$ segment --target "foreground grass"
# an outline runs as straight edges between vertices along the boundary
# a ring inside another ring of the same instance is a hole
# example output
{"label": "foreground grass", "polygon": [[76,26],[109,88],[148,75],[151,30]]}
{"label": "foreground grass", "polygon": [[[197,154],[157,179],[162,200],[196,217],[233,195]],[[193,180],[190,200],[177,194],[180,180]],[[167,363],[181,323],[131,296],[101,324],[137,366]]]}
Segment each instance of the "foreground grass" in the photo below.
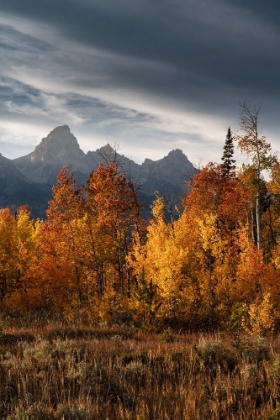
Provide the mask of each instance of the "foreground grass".
{"label": "foreground grass", "polygon": [[259,419],[280,419],[280,410],[276,403],[280,400],[280,341],[277,337],[272,340],[256,339],[245,340],[237,350],[229,338],[219,339],[217,335],[203,334],[176,334],[166,330],[164,334],[146,334],[137,332],[125,326],[99,326],[81,323],[72,324],[62,320],[30,315],[23,318],[5,316],[5,334],[0,340],[0,418],[9,420],[80,419],[166,420]]}

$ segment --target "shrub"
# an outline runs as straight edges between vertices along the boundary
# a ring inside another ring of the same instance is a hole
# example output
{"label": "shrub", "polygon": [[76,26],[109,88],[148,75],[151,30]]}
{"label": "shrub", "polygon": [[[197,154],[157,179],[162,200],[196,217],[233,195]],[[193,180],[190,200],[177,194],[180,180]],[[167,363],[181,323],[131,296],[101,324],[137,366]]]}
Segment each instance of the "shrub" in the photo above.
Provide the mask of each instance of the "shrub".
{"label": "shrub", "polygon": [[280,419],[280,403],[278,402],[277,401],[276,407],[272,415],[269,416],[268,420],[276,420]]}
{"label": "shrub", "polygon": [[223,346],[220,342],[214,341],[207,341],[203,339],[194,347],[195,352],[205,368],[214,369],[219,365],[222,370],[227,371],[233,371],[236,366],[238,362],[236,357],[234,353],[228,349]]}
{"label": "shrub", "polygon": [[164,330],[160,338],[160,341],[167,342],[172,342],[174,341],[173,332],[171,328],[169,326],[168,328]]}
{"label": "shrub", "polygon": [[15,409],[14,413],[7,417],[7,420],[53,420],[54,418],[50,411],[41,403],[34,403],[26,408],[20,406]]}
{"label": "shrub", "polygon": [[66,405],[60,405],[58,409],[57,413],[55,417],[56,420],[83,420],[90,419],[90,414],[85,408],[81,407]]}

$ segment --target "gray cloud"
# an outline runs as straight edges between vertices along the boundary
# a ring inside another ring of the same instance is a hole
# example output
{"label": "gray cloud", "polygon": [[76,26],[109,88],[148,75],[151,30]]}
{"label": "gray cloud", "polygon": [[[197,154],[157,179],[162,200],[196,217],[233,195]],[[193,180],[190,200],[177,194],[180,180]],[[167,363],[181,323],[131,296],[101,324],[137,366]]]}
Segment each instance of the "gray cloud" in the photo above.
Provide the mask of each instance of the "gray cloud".
{"label": "gray cloud", "polygon": [[107,137],[116,137],[129,151],[142,148],[141,157],[149,150],[155,158],[180,145],[188,155],[201,157],[200,147],[204,144],[203,159],[218,158],[225,136],[227,125],[238,124],[238,104],[247,98],[254,103],[262,103],[262,119],[265,127],[276,142],[278,128],[279,86],[280,55],[277,50],[280,40],[279,21],[280,3],[275,0],[266,4],[259,0],[141,0],[120,0],[116,3],[111,0],[52,0],[39,2],[35,0],[0,0],[0,54],[0,77],[1,113],[0,122],[6,131],[11,130],[9,123],[28,124],[30,133],[32,123],[39,136],[39,127],[53,129],[52,125],[68,123],[86,149],[95,142],[98,148]]}

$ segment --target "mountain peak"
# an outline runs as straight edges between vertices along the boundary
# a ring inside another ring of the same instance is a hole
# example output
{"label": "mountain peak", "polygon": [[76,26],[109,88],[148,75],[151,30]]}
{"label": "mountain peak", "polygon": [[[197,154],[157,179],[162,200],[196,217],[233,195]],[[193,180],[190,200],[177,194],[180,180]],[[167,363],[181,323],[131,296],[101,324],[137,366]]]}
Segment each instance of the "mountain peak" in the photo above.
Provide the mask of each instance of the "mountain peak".
{"label": "mountain peak", "polygon": [[70,129],[68,125],[61,125],[63,126],[59,126],[55,128],[51,131],[49,135],[67,134],[71,134],[71,133]]}
{"label": "mountain peak", "polygon": [[169,152],[167,156],[165,158],[171,157],[173,158],[180,159],[184,158],[182,159],[187,159],[187,157],[183,152],[181,149],[173,149],[173,150]]}
{"label": "mountain peak", "polygon": [[57,127],[49,133],[47,137],[43,138],[40,143],[36,147],[34,151],[27,155],[15,160],[16,165],[21,172],[32,182],[47,182],[51,176],[54,182],[59,171],[63,166],[67,166],[71,170],[87,171],[86,156],[81,149],[75,136],[71,132],[69,126],[65,125]]}
{"label": "mountain peak", "polygon": [[83,153],[80,148],[77,140],[75,136],[71,133],[70,128],[66,125],[57,127],[49,133],[47,137],[43,138],[38,146],[36,146],[35,150],[32,155],[33,155],[33,160],[39,158],[40,160],[51,159],[58,160],[65,157],[69,155],[73,156],[73,154],[79,153]]}
{"label": "mountain peak", "polygon": [[174,155],[179,156],[183,155],[183,153],[181,149],[174,149],[167,154],[169,155]]}

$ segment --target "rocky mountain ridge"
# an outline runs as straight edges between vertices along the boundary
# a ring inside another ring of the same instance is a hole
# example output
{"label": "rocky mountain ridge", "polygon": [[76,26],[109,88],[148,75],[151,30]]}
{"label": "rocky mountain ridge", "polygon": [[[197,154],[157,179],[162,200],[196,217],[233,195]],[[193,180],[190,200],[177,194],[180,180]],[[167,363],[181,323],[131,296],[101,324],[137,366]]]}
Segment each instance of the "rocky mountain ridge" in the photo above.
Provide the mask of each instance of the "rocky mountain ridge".
{"label": "rocky mountain ridge", "polygon": [[81,150],[77,140],[67,125],[56,127],[48,136],[42,139],[33,152],[13,160],[10,160],[0,156],[0,186],[4,183],[0,191],[0,206],[27,204],[33,209],[33,214],[40,217],[44,217],[44,211],[47,207],[47,203],[51,196],[51,188],[56,182],[57,175],[63,166],[67,166],[68,170],[72,172],[78,184],[85,183],[87,178],[92,171],[97,169],[100,162],[108,163],[112,161],[117,161],[120,171],[125,173],[128,178],[132,180],[140,192],[140,198],[149,205],[153,201],[155,190],[162,194],[167,194],[174,202],[178,200],[180,195],[186,194],[187,176],[194,173],[194,167],[181,150],[174,150],[162,159],[155,161],[147,159],[140,165],[120,154],[109,145],[96,150],[85,153]]}

